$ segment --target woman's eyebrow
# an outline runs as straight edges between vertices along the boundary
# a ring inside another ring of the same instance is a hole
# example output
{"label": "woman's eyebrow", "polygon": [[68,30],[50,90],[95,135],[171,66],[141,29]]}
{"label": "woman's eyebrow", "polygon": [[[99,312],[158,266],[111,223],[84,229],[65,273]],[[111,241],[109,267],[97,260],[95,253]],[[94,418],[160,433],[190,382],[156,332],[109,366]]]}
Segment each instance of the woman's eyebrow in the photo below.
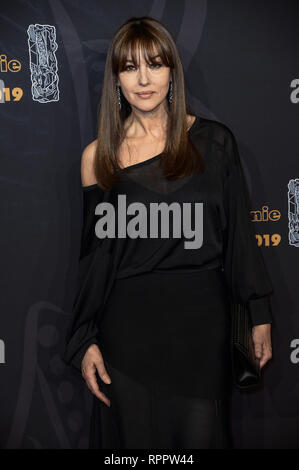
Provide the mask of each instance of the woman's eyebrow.
{"label": "woman's eyebrow", "polygon": [[[161,54],[158,54],[152,57],[154,59],[161,56],[159,55]],[[127,62],[133,62],[133,60],[131,59],[126,59]]]}

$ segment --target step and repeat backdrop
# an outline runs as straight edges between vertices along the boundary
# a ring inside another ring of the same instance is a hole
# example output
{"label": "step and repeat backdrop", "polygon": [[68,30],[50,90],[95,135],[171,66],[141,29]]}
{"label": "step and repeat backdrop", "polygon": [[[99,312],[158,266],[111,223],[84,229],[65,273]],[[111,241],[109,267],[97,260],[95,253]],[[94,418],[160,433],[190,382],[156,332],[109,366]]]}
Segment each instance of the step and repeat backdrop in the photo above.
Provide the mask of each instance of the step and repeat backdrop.
{"label": "step and repeat backdrop", "polygon": [[253,204],[252,221],[274,286],[272,335],[273,357],[263,369],[263,384],[257,391],[244,392],[234,389],[232,399],[233,434],[236,448],[299,448],[299,302],[297,297],[299,285],[298,265],[299,261],[299,103],[298,28],[299,6],[296,1],[209,0],[143,0],[137,1],[67,0],[0,1],[0,66],[1,170],[0,174],[1,238],[0,395],[0,448],[87,448],[92,396],[79,372],[65,365],[61,358],[76,285],[81,224],[81,195],[80,162],[83,148],[96,137],[96,122],[108,45],[117,28],[130,17],[148,15],[161,21],[175,38],[184,66],[188,102],[196,114],[225,123],[236,136]]}

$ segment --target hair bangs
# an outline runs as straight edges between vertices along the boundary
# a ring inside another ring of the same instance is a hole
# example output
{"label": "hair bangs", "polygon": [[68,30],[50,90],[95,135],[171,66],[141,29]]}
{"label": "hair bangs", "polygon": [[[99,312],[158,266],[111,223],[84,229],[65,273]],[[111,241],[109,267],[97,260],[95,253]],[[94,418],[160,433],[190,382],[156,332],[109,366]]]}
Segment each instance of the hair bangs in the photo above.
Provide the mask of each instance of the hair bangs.
{"label": "hair bangs", "polygon": [[164,66],[171,66],[171,54],[164,48],[162,43],[155,37],[148,33],[142,33],[138,35],[132,34],[125,38],[119,48],[119,52],[118,57],[115,57],[116,67],[117,73],[122,72],[125,68],[127,61],[132,61],[135,67],[139,65],[139,54],[143,56],[148,65],[154,64],[162,62]]}

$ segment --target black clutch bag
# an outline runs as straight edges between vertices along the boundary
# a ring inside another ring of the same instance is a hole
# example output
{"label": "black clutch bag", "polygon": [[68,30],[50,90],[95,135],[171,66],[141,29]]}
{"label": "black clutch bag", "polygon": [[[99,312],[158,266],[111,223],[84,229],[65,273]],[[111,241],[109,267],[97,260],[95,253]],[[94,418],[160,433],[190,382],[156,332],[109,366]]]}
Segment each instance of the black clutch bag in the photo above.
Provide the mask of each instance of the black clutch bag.
{"label": "black clutch bag", "polygon": [[260,366],[260,359],[255,357],[254,349],[254,345],[252,337],[252,326],[250,316],[247,305],[231,303],[230,307],[231,311],[231,350],[232,370],[233,382],[240,390],[247,390],[257,386],[260,382],[261,377]]}

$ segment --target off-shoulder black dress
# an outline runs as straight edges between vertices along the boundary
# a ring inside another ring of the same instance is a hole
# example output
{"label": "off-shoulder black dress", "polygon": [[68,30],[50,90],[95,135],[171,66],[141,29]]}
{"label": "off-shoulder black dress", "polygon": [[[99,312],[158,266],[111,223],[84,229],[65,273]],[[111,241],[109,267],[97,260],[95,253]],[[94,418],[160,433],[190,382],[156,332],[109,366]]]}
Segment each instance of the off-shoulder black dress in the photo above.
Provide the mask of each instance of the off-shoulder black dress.
{"label": "off-shoulder black dress", "polygon": [[[62,356],[65,362],[80,370],[81,362],[88,347],[95,342],[99,347],[112,382],[108,386],[97,376],[100,388],[111,400],[110,408],[94,396],[90,433],[90,448],[218,448],[231,446],[229,403],[232,385],[230,355],[230,325],[229,302],[247,303],[253,324],[272,323],[270,298],[273,288],[256,238],[250,213],[251,203],[235,137],[227,126],[219,122],[198,116],[187,132],[205,160],[205,171],[172,181],[165,179],[159,166],[163,153],[119,171],[120,181],[113,189],[104,191],[96,184],[83,188],[84,213],[78,287],[71,320],[66,338],[66,347]],[[152,232],[153,219],[151,209],[161,203],[173,209],[172,227],[166,236],[161,236],[162,231]],[[108,206],[111,237],[101,238],[104,219]],[[127,235],[117,229],[125,224],[128,230]],[[144,204],[145,212],[140,211],[140,203]],[[140,216],[136,224],[136,209]],[[111,213],[111,204],[116,211]],[[177,224],[180,213],[181,223]]]}

